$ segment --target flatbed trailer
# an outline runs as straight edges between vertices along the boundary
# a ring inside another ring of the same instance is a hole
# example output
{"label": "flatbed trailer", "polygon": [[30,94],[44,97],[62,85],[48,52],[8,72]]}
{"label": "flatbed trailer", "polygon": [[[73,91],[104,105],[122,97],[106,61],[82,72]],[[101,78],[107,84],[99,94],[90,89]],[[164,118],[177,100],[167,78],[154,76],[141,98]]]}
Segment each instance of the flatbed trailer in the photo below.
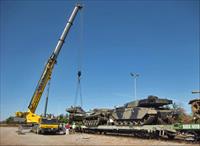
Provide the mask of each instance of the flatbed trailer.
{"label": "flatbed trailer", "polygon": [[174,124],[170,125],[152,125],[132,126],[119,126],[107,125],[103,125],[95,127],[91,127],[81,126],[76,128],[76,131],[81,132],[88,133],[107,134],[127,135],[145,138],[155,138],[164,137],[168,139],[173,139],[177,136],[183,136],[183,132],[185,134],[185,138],[189,138],[194,140],[195,141],[199,141],[200,124]]}
{"label": "flatbed trailer", "polygon": [[79,130],[78,131],[89,133],[98,133],[103,134],[107,133],[124,134],[132,135],[134,136],[148,138],[154,138],[162,136],[167,136],[171,138],[175,136],[176,134],[176,130],[173,129],[173,125],[152,125],[134,126],[110,126],[104,125],[106,126],[90,127],[81,126]]}

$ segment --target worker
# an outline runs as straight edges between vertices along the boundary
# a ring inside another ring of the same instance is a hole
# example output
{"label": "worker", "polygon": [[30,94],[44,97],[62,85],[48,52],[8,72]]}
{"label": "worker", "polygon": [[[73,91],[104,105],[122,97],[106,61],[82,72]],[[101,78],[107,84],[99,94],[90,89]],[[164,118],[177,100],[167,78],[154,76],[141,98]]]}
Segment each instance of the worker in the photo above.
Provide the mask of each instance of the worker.
{"label": "worker", "polygon": [[68,122],[65,126],[66,130],[66,135],[70,134],[69,133],[69,129],[70,131],[71,126]]}
{"label": "worker", "polygon": [[74,121],[70,130],[70,133],[74,134],[75,133],[76,125]]}
{"label": "worker", "polygon": [[65,126],[66,129],[70,129],[71,126],[68,122]]}

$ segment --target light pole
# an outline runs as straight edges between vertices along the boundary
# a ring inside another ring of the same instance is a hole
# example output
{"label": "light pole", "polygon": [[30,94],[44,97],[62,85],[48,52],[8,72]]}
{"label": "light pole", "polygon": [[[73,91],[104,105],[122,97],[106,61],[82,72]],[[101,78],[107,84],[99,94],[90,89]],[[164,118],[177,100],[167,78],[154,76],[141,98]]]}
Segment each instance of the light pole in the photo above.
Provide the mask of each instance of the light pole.
{"label": "light pole", "polygon": [[193,89],[192,94],[196,94],[200,93],[200,90],[194,90]]}
{"label": "light pole", "polygon": [[130,75],[134,78],[134,97],[136,101],[136,80],[138,76],[139,78],[139,74],[137,73],[132,73],[131,71]]}

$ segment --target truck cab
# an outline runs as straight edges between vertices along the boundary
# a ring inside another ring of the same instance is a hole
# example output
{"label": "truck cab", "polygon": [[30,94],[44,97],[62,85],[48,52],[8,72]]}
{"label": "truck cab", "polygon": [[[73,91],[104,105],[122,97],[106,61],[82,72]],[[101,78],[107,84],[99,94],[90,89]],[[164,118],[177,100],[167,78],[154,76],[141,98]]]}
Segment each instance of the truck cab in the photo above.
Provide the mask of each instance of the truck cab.
{"label": "truck cab", "polygon": [[53,118],[41,117],[38,124],[34,125],[32,130],[34,130],[32,131],[38,134],[43,133],[41,134],[48,133],[54,133],[59,132],[59,123],[57,119],[55,118]]}

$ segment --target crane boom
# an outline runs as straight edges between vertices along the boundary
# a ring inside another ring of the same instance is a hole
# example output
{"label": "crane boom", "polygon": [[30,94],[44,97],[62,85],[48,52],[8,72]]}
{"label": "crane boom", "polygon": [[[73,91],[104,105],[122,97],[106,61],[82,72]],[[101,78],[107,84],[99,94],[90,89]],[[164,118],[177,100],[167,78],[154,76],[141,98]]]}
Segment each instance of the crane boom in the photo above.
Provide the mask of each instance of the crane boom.
{"label": "crane boom", "polygon": [[78,11],[79,10],[83,7],[79,4],[77,4],[74,9],[70,17],[68,23],[67,21],[66,27],[65,27],[63,32],[60,38],[54,51],[53,54],[54,59],[56,59],[59,54],[59,53],[61,49],[65,39],[73,23],[75,17]]}
{"label": "crane boom", "polygon": [[77,4],[74,9],[68,21],[60,38],[53,53],[50,57],[43,71],[42,75],[40,79],[33,95],[30,103],[28,107],[29,110],[34,114],[37,107],[43,92],[45,88],[47,83],[51,77],[52,71],[54,66],[56,62],[56,60],[62,47],[66,37],[73,23],[75,17],[79,9],[80,9],[83,7],[79,4]]}
{"label": "crane boom", "polygon": [[37,85],[35,90],[28,107],[28,111],[26,112],[16,112],[16,116],[19,117],[24,117],[26,118],[26,122],[31,123],[37,123],[40,117],[41,116],[36,115],[35,112],[36,110],[42,95],[45,88],[47,84],[51,77],[52,72],[58,56],[61,49],[64,43],[66,37],[71,27],[76,16],[78,12],[82,7],[80,4],[77,4],[73,10],[69,19],[64,29],[56,46],[53,53],[52,54],[48,60],[44,68],[43,72]]}

